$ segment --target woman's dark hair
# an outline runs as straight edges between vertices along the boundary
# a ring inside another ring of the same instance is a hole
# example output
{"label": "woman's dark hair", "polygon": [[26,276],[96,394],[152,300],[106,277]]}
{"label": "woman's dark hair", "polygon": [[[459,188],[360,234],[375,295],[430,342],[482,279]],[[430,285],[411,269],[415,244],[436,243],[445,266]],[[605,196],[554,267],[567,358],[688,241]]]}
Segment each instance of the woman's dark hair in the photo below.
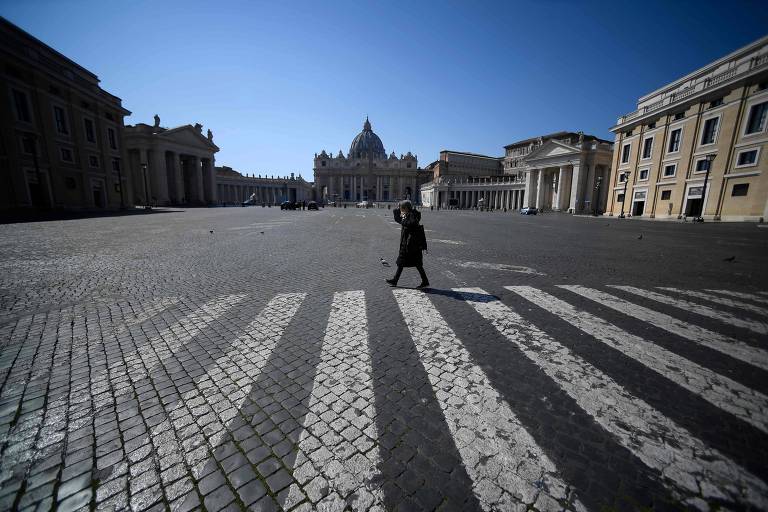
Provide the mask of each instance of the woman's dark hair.
{"label": "woman's dark hair", "polygon": [[410,200],[404,200],[399,203],[399,207],[407,211],[411,211],[413,208],[412,209],[412,204]]}

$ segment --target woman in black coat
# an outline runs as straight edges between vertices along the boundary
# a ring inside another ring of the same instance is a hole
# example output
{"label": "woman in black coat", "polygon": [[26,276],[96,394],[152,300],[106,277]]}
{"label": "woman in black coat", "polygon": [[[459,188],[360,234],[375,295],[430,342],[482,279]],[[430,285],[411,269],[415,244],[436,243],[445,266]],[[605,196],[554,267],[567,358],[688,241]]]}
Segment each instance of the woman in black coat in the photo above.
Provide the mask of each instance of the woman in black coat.
{"label": "woman in black coat", "polygon": [[423,268],[422,250],[424,249],[423,240],[419,226],[421,214],[413,208],[411,202],[406,200],[401,202],[398,208],[394,209],[394,220],[402,225],[399,252],[397,260],[397,270],[395,276],[391,279],[385,281],[392,286],[396,286],[404,267],[416,267],[423,281],[416,288],[424,288],[429,286],[429,282],[426,274]]}

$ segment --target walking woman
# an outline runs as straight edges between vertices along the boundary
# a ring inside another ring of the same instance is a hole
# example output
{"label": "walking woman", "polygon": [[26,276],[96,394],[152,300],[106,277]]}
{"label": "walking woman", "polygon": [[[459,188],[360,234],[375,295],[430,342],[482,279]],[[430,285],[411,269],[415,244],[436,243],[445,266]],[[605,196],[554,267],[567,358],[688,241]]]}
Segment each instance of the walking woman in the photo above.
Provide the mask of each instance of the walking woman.
{"label": "walking woman", "polygon": [[411,201],[405,200],[400,203],[398,208],[394,209],[394,220],[402,225],[398,259],[397,260],[397,270],[395,276],[391,279],[385,281],[392,286],[396,286],[404,267],[416,267],[421,277],[421,282],[416,288],[424,288],[429,286],[429,282],[423,266],[422,250],[426,250],[426,241],[423,235],[423,228],[419,225],[421,214],[413,208]]}

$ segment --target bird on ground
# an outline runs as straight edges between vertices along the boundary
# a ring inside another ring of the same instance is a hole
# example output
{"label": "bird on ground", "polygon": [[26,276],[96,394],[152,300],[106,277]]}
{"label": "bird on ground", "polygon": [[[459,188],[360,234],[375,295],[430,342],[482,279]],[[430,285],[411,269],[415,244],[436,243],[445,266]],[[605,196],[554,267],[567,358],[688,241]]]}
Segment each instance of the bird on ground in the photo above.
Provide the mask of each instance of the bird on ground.
{"label": "bird on ground", "polygon": [[639,240],[643,239],[643,234],[641,234],[636,238]]}
{"label": "bird on ground", "polygon": [[732,262],[734,261],[736,257],[734,256],[729,256],[731,257],[724,258],[723,261],[728,262]]}
{"label": "bird on ground", "polygon": [[386,267],[390,267],[390,264],[384,259],[380,257],[380,261],[382,265]]}
{"label": "bird on ground", "polygon": [[264,234],[264,231],[261,231],[260,234]]}
{"label": "bird on ground", "polygon": [[214,234],[214,230],[210,230],[211,235],[213,232]]}

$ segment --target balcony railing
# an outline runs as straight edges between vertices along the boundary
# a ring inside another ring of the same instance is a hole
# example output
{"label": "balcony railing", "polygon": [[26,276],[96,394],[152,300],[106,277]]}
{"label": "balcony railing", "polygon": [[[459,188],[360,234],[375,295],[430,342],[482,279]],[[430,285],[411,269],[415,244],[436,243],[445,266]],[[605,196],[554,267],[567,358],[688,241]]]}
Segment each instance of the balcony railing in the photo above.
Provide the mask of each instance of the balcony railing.
{"label": "balcony railing", "polygon": [[722,83],[754,71],[754,70],[768,65],[768,53],[766,53],[747,60],[728,70],[706,78],[683,90],[672,93],[663,99],[636,110],[618,118],[617,124],[623,124],[645,114],[658,110],[673,103],[678,102],[692,95],[718,86]]}

